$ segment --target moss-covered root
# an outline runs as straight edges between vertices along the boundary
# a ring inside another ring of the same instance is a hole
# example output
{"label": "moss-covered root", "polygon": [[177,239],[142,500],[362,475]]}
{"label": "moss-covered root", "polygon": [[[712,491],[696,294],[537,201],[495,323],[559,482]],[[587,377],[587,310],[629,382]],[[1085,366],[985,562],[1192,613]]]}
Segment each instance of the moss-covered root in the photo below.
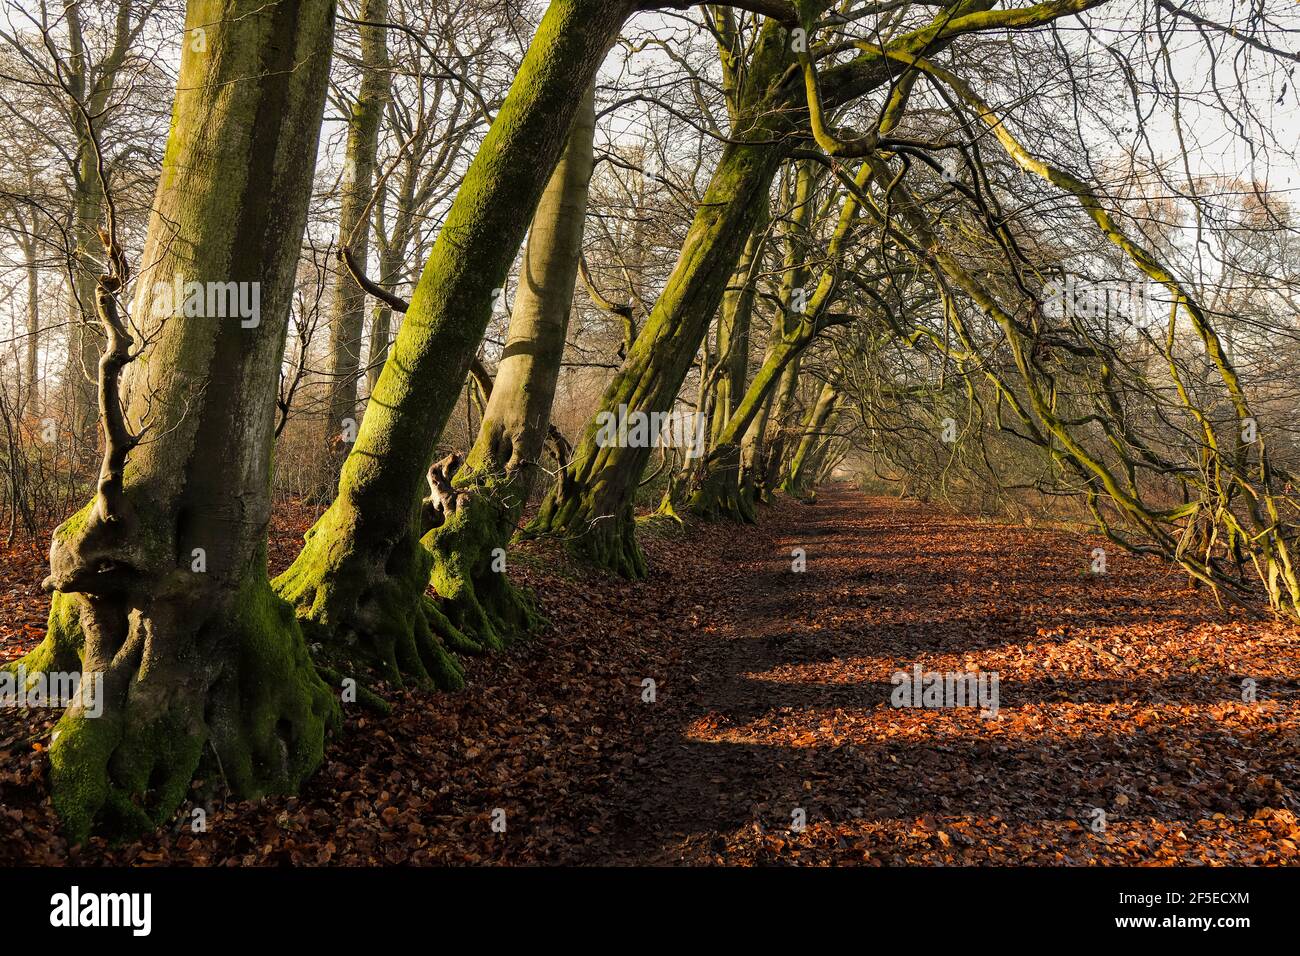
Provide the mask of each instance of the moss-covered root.
{"label": "moss-covered root", "polygon": [[634,511],[630,503],[620,507],[614,514],[607,514],[591,519],[585,517],[594,510],[584,505],[581,495],[561,496],[551,495],[544,501],[542,509],[525,531],[529,537],[548,535],[563,539],[568,551],[580,561],[632,580],[644,579],[647,573],[646,561],[637,541]]}
{"label": "moss-covered root", "polygon": [[736,445],[721,445],[711,453],[695,482],[688,506],[690,513],[706,520],[726,520],[750,524],[758,523],[752,497],[745,493],[741,483],[740,450]]}
{"label": "moss-covered root", "polygon": [[84,643],[84,636],[80,624],[80,602],[76,596],[56,593],[53,598],[44,640],[27,654],[2,666],[0,670],[16,672],[20,666],[30,678],[39,674],[60,673],[80,673]]}
{"label": "moss-covered root", "polygon": [[380,554],[348,546],[349,537],[339,532],[342,505],[337,501],[310,532],[296,562],[272,584],[277,593],[295,607],[305,634],[323,665],[364,682],[375,676],[395,687],[456,690],[464,686],[463,670],[454,652],[479,653],[483,648],[449,621],[426,596],[433,560],[412,532]]}
{"label": "moss-covered root", "polygon": [[511,583],[507,573],[506,551],[513,534],[519,509],[514,503],[518,495],[507,485],[499,489],[487,482],[459,489],[438,516],[441,523],[426,534],[422,543],[434,558],[430,582],[439,599],[436,604],[452,631],[467,635],[486,650],[500,650],[516,640],[537,631],[544,623],[529,595]]}
{"label": "moss-covered root", "polygon": [[261,579],[243,588],[229,605],[200,612],[171,601],[159,601],[146,608],[131,608],[119,601],[77,597],[94,639],[87,644],[82,693],[57,723],[50,755],[52,801],[71,840],[78,843],[93,831],[124,837],[151,830],[166,821],[186,798],[197,775],[240,800],[296,791],[322,760],[327,733],[339,726],[339,696],[316,675],[293,612]]}
{"label": "moss-covered root", "polygon": [[679,527],[683,527],[685,523],[678,510],[673,489],[670,487],[664,494],[656,511],[648,517],[670,521]]}

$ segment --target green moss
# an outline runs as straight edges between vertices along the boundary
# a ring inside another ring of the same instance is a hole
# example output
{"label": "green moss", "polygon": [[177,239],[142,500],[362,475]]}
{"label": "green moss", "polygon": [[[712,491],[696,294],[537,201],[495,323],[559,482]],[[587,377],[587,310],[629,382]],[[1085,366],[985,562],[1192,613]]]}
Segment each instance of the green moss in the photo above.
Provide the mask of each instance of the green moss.
{"label": "green moss", "polygon": [[272,584],[276,592],[292,605],[309,641],[316,647],[317,659],[329,668],[362,681],[372,674],[396,687],[454,690],[463,686],[463,674],[448,645],[460,652],[479,652],[482,648],[477,642],[454,627],[425,598],[434,558],[411,532],[388,547],[371,550],[359,543],[354,533],[354,513],[346,498],[337,499],[308,534],[305,546],[292,566]]}
{"label": "green moss", "polygon": [[756,524],[757,516],[751,499],[742,493],[741,478],[741,455],[739,447],[733,444],[724,444],[715,448],[706,461],[703,478],[698,481],[688,506],[691,513],[706,520],[729,520],[742,523]]}
{"label": "green moss", "polygon": [[632,509],[629,504],[616,515],[592,522],[584,532],[565,536],[565,544],[570,553],[580,560],[631,580],[640,580],[646,577],[648,569],[636,536],[636,524]]}
{"label": "green moss", "polygon": [[510,582],[507,571],[508,563],[498,567],[498,558],[508,549],[522,505],[522,490],[511,481],[467,476],[469,484],[460,488],[461,504],[443,523],[425,536],[423,543],[434,558],[429,582],[438,596],[438,606],[455,632],[469,635],[486,650],[498,650],[542,627],[543,622],[531,597]]}
{"label": "green moss", "polygon": [[57,725],[50,756],[52,801],[70,838],[77,843],[94,831],[127,838],[162,825],[188,797],[195,775],[220,781],[225,791],[242,800],[296,791],[321,763],[327,735],[341,728],[339,697],[316,673],[291,608],[272,594],[266,582],[253,577],[229,604],[229,613],[214,613],[201,625],[192,645],[203,659],[181,673],[167,664],[124,674],[115,660],[103,682],[102,715],[91,718],[78,705],[69,709]]}
{"label": "green moss", "polygon": [[26,655],[4,666],[1,670],[16,671],[21,665],[29,675],[57,672],[71,673],[80,671],[82,654],[84,647],[84,636],[80,624],[80,603],[75,596],[56,593],[53,597],[44,641]]}

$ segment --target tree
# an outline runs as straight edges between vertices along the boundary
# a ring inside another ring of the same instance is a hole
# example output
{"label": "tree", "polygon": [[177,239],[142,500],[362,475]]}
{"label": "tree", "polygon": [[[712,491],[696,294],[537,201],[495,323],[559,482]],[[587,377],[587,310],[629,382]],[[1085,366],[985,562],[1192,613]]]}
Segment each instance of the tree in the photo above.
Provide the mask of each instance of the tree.
{"label": "tree", "polygon": [[459,667],[438,635],[456,649],[478,649],[478,644],[454,628],[424,594],[432,569],[432,555],[421,542],[421,488],[432,460],[434,442],[448,419],[506,277],[537,204],[564,147],[584,92],[633,6],[631,2],[597,3],[592,0],[557,0],[549,6],[508,95],[465,178],[415,290],[406,317],[379,378],[356,443],[343,467],[337,498],[310,532],[300,556],[276,584],[331,655],[349,667],[373,667],[391,681],[454,687],[462,683]]}
{"label": "tree", "polygon": [[[359,13],[361,79],[358,94],[350,106],[341,193],[338,244],[340,260],[350,256],[363,265],[368,261],[372,200],[380,127],[389,94],[387,35],[388,0],[362,0]],[[348,448],[342,435],[355,433],[357,411],[357,388],[365,314],[366,294],[345,268],[338,269],[330,326],[330,387],[329,426],[332,434],[331,451],[337,464],[341,464]]]}
{"label": "tree", "polygon": [[598,415],[588,424],[563,478],[546,497],[528,533],[563,536],[575,552],[597,564],[633,578],[645,575],[644,559],[634,537],[633,495],[652,450],[649,442],[626,445],[602,443],[601,415],[664,413],[670,411],[757,220],[782,154],[771,143],[786,127],[778,109],[780,80],[792,56],[786,27],[768,19],[757,40],[740,97],[741,112],[699,206],[676,267],[620,369],[605,392]]}
{"label": "tree", "polygon": [[593,88],[586,93],[567,146],[543,194],[524,251],[508,336],[475,444],[459,470],[445,468],[437,478],[439,487],[427,517],[433,526],[425,541],[435,556],[431,581],[453,626],[485,646],[500,647],[508,638],[531,630],[534,618],[524,600],[508,583],[504,558],[540,469],[539,461],[548,438],[550,418],[579,268],[593,160],[595,101]]}
{"label": "tree", "polygon": [[[22,662],[28,671],[77,669],[102,681],[102,699],[75,702],[61,718],[50,754],[53,800],[71,837],[81,839],[96,825],[117,832],[159,824],[186,798],[196,773],[242,797],[292,791],[321,761],[326,729],[338,721],[338,702],[314,670],[291,607],[274,596],[267,581],[266,550],[276,378],[284,346],[294,271],[307,211],[332,41],[333,5],[325,0],[293,0],[269,6],[253,0],[192,0],[188,9],[173,124],[130,315],[118,303],[130,271],[115,234],[110,182],[100,182],[106,201],[101,233],[111,268],[96,284],[97,309],[109,344],[99,362],[99,392],[105,452],[95,499],[55,532],[47,587],[55,592],[46,641]],[[252,307],[231,318],[206,311],[213,292],[226,296],[233,283]],[[190,284],[197,292],[198,310],[185,309],[173,292]],[[119,377],[125,369],[124,399],[119,399]]]}

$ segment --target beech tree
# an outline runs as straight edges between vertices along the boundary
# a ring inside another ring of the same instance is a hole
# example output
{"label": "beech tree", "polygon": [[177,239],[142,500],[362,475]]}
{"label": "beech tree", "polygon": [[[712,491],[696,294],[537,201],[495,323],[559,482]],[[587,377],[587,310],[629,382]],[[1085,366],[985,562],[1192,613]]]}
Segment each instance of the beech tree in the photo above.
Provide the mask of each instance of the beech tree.
{"label": "beech tree", "polygon": [[[105,450],[95,498],[54,533],[47,587],[54,595],[46,641],[19,663],[28,671],[81,671],[104,676],[100,716],[88,717],[84,699],[73,704],[59,721],[50,755],[52,797],[70,835],[79,840],[95,825],[120,832],[159,824],[186,798],[195,774],[221,781],[240,798],[295,790],[321,761],[326,729],[339,718],[335,694],[316,676],[292,608],[270,591],[266,549],[276,379],[285,339],[293,276],[306,214],[331,52],[334,6],[326,0],[264,4],[250,0],[191,0],[170,135],[143,256],[133,269],[116,238],[109,181],[99,183],[107,204],[100,230],[110,268],[96,283],[96,306],[108,345],[98,364],[100,419]],[[179,311],[173,288],[224,289],[233,282],[256,295],[256,321]],[[133,273],[136,291],[130,311],[119,301]]]}
{"label": "beech tree", "polygon": [[524,598],[509,584],[504,559],[539,471],[539,461],[548,438],[551,413],[579,268],[593,160],[595,121],[594,88],[586,92],[567,145],[540,200],[524,252],[508,336],[475,443],[462,467],[441,469],[426,516],[431,529],[426,542],[436,557],[431,581],[454,628],[493,648],[532,628],[533,615]]}
{"label": "beech tree", "polygon": [[[360,59],[361,79],[356,96],[350,105],[341,191],[338,243],[340,259],[350,256],[364,265],[369,257],[372,198],[381,122],[389,94],[387,36],[388,0],[362,0],[359,7]],[[330,446],[337,463],[341,464],[348,446],[342,435],[356,433],[357,390],[365,316],[366,294],[345,268],[338,269],[330,323],[329,358],[330,391],[329,424],[334,440]]]}
{"label": "beech tree", "polygon": [[480,650],[480,642],[457,629],[424,593],[432,575],[433,557],[423,543],[421,492],[432,459],[434,443],[450,415],[501,288],[539,200],[564,147],[584,93],[635,4],[557,0],[549,6],[515,80],[452,204],[376,386],[355,444],[343,467],[337,498],[311,531],[295,564],[275,582],[279,593],[295,604],[314,635],[344,666],[375,668],[392,682],[460,686],[461,672],[451,650]]}

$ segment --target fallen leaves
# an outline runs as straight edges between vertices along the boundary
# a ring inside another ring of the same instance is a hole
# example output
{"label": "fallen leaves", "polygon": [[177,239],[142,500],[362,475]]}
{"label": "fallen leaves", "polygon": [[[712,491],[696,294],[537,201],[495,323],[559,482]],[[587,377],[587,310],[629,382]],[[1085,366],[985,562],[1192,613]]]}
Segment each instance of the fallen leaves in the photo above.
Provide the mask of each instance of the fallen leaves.
{"label": "fallen leaves", "polygon": [[[45,785],[46,754],[54,714],[0,712],[0,862],[179,865],[438,865],[620,863],[837,864],[1299,864],[1300,628],[1222,615],[1163,564],[1116,555],[1106,576],[1079,575],[1078,564],[1095,543],[1051,530],[998,526],[935,512],[923,506],[833,491],[814,509],[783,500],[764,510],[759,528],[719,524],[645,536],[652,576],[639,584],[576,571],[543,542],[512,555],[512,573],[536,589],[552,627],[503,655],[467,661],[470,686],[459,694],[399,696],[388,718],[352,712],[320,771],[299,796],[205,807],[207,832],[191,832],[188,805],[173,826],[133,844],[68,847],[58,834]],[[918,664],[926,670],[999,673],[1001,704],[996,720],[967,709],[895,709],[889,705],[890,675]],[[39,590],[44,558],[34,552],[5,562],[0,579],[0,659],[14,657],[40,640],[46,603]],[[276,515],[270,548],[275,569],[291,560],[313,513],[289,508]],[[790,574],[789,554],[796,546],[807,550],[807,572]],[[656,703],[641,700],[646,677],[656,682]],[[1245,679],[1256,681],[1258,701],[1241,699]],[[806,829],[791,830],[795,810],[805,813]],[[1104,833],[1093,830],[1094,810],[1105,815]]]}

